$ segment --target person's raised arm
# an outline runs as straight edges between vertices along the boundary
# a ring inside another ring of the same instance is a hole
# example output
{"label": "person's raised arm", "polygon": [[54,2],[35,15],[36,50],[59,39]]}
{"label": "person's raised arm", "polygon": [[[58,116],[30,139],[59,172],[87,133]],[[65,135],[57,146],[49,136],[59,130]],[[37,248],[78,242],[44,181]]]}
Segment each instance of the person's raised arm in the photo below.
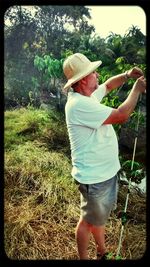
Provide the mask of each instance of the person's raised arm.
{"label": "person's raised arm", "polygon": [[126,99],[117,109],[113,109],[109,117],[105,120],[103,124],[119,124],[126,122],[135,108],[136,104],[137,104],[138,100],[140,94],[146,92],[146,81],[144,77],[145,76],[142,76],[136,80],[130,93]]}
{"label": "person's raised arm", "polygon": [[140,77],[141,76],[143,76],[143,73],[141,69],[137,67],[136,67],[132,68],[132,69],[125,72],[121,74],[116,75],[108,79],[105,83],[107,90],[106,88],[106,93],[108,93],[112,90],[117,88],[118,87],[119,87],[125,83],[129,78],[134,78],[136,79]]}

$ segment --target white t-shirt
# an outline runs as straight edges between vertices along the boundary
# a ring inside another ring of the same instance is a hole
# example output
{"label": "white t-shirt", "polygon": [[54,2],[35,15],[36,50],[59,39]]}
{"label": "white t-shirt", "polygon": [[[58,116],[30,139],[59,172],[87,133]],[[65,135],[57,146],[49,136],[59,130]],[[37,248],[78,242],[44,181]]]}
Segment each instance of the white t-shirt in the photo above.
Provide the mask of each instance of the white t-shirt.
{"label": "white t-shirt", "polygon": [[106,86],[102,84],[94,91],[90,97],[81,95],[81,94],[74,92],[69,92],[67,102],[65,108],[66,120],[70,143],[71,148],[72,168],[72,177],[81,183],[86,184],[91,184],[105,181],[113,177],[117,173],[120,168],[120,164],[118,156],[118,142],[117,137],[112,125],[108,124],[102,125],[104,121],[108,118],[112,110],[112,108],[106,106],[100,103],[106,92]]}

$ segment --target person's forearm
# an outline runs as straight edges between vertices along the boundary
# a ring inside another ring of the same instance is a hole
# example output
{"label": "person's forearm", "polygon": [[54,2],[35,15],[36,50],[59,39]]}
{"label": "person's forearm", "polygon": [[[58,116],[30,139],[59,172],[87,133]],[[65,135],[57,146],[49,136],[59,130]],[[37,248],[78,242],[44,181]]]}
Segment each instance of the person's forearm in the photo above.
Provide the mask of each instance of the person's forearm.
{"label": "person's forearm", "polygon": [[108,79],[105,83],[108,91],[110,91],[118,87],[119,87],[128,80],[129,76],[128,78],[126,71],[125,73],[120,74],[112,77]]}
{"label": "person's forearm", "polygon": [[134,110],[137,103],[138,99],[140,95],[140,92],[137,90],[135,90],[135,86],[134,85],[130,93],[127,98],[118,108],[118,109],[121,113],[125,114],[127,119],[128,119],[131,114]]}

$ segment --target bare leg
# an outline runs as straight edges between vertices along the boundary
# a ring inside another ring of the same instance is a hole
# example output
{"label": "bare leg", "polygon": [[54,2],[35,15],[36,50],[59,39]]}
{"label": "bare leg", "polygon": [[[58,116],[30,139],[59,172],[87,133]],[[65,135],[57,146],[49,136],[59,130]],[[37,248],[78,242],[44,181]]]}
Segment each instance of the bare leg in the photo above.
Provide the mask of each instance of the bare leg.
{"label": "bare leg", "polygon": [[88,259],[88,247],[90,238],[91,230],[91,224],[89,224],[85,221],[81,219],[80,219],[77,225],[76,230],[76,239],[78,250],[80,260],[81,259]]}
{"label": "bare leg", "polygon": [[102,255],[106,252],[105,241],[105,227],[104,225],[100,226],[94,226],[93,224],[91,231],[95,240],[97,247],[97,253],[101,254]]}

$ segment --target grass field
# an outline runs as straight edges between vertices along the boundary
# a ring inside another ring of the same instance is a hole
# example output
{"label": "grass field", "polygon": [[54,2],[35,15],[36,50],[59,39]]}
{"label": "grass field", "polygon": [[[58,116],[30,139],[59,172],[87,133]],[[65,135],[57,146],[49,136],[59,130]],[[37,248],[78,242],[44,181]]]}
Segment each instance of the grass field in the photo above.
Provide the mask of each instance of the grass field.
{"label": "grass field", "polygon": [[[76,244],[74,235],[76,224],[79,218],[79,192],[71,177],[71,164],[69,143],[64,115],[58,113],[54,111],[41,110],[23,108],[5,112],[4,129],[5,134],[4,143],[5,147],[4,176],[5,181],[4,196],[4,237],[5,251],[8,257],[12,259],[32,259],[36,260],[41,259],[45,260],[58,259],[78,259]],[[129,196],[128,213],[128,220],[125,226],[123,236],[121,254],[123,259],[138,259],[143,256],[146,248],[146,198],[140,197],[136,191]],[[127,192],[127,188],[122,185],[119,190],[117,211],[112,213],[106,226],[106,247],[115,255],[117,251],[121,226],[121,221],[116,214],[119,210],[123,209]],[[93,239],[91,239],[89,250],[90,258],[95,260],[95,248]]]}

